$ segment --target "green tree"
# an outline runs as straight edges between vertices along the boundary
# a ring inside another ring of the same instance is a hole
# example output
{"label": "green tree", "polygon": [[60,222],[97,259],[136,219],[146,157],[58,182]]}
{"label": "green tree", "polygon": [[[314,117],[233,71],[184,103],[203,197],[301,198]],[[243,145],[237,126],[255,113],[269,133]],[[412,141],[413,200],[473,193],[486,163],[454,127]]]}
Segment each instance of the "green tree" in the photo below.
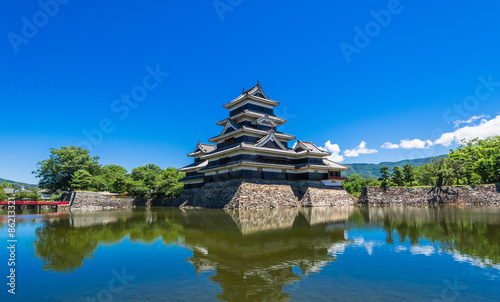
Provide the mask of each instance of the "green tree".
{"label": "green tree", "polygon": [[499,152],[493,157],[493,161],[494,175],[495,182],[500,182],[500,149]]}
{"label": "green tree", "polygon": [[7,199],[7,196],[3,187],[1,185],[0,188],[0,200],[2,201]]}
{"label": "green tree", "polygon": [[87,170],[81,169],[74,173],[71,183],[71,186],[76,189],[84,190],[88,190],[92,185],[92,176]]}
{"label": "green tree", "polygon": [[18,192],[14,194],[15,201],[16,200],[26,200],[37,201],[41,199],[41,196],[35,192]]}
{"label": "green tree", "polygon": [[158,188],[156,196],[161,197],[176,197],[182,193],[184,185],[183,183],[178,181],[182,178],[186,176],[184,172],[180,172],[175,168],[170,167],[163,171],[163,178]]}
{"label": "green tree", "polygon": [[488,183],[492,183],[500,181],[499,161],[500,147],[500,136],[496,136],[483,139],[474,139],[467,141],[463,140],[461,145],[455,150],[450,152],[448,157],[454,160],[458,160],[462,163],[462,167],[458,171],[460,175],[455,175],[455,178],[463,179],[462,181],[469,184]]}
{"label": "green tree", "polygon": [[142,181],[131,180],[131,181],[127,183],[127,191],[132,195],[138,197],[147,197],[151,196],[152,192],[152,189],[144,184],[144,182]]}
{"label": "green tree", "polygon": [[91,175],[95,175],[100,167],[97,156],[92,157],[89,155],[90,151],[80,147],[70,146],[68,147],[61,147],[61,149],[50,149],[50,157],[38,163],[39,168],[33,172],[39,179],[40,177],[39,187],[54,192],[58,190],[70,190],[73,176],[78,170],[86,170]]}
{"label": "green tree", "polygon": [[382,187],[386,187],[389,183],[389,178],[390,180],[391,175],[387,166],[385,166],[380,168],[381,177],[378,179],[383,182],[381,184]]}
{"label": "green tree", "polygon": [[351,194],[361,192],[362,187],[364,182],[364,178],[359,174],[354,174],[350,176],[343,182],[343,186],[345,190]]}
{"label": "green tree", "polygon": [[[94,175],[92,181],[94,188],[100,191],[109,191],[116,192],[121,191],[124,187],[120,187],[120,183],[124,180],[128,178],[127,171],[124,167],[117,165],[111,164],[113,165],[109,165],[103,166],[99,171],[99,175]],[[118,189],[114,184],[118,184],[119,185]],[[121,179],[118,181],[117,183],[117,179]]]}
{"label": "green tree", "polygon": [[378,180],[371,178],[364,178],[359,174],[354,174],[350,176],[344,181],[343,182],[343,186],[346,191],[355,196],[360,194],[361,192],[362,187],[368,186],[377,187],[375,186],[380,186],[380,182]]}
{"label": "green tree", "polygon": [[404,178],[405,181],[410,183],[410,186],[413,186],[413,181],[415,181],[415,174],[413,166],[410,164],[405,164],[403,168],[403,172]]}
{"label": "green tree", "polygon": [[106,179],[105,175],[100,174],[98,175],[91,175],[89,188],[88,186],[87,190],[98,191],[110,191],[109,186],[110,188],[110,182]]}
{"label": "green tree", "polygon": [[434,158],[432,159],[430,164],[427,164],[424,166],[426,170],[437,178],[437,181],[436,186],[439,187],[443,186],[446,180],[452,176],[452,171],[449,165],[449,159],[446,157],[437,157],[439,158]]}
{"label": "green tree", "polygon": [[128,191],[129,191],[133,184],[133,181],[129,175],[118,175],[113,181],[112,185],[110,186],[112,187],[111,191],[113,192],[120,193],[124,193]]}
{"label": "green tree", "polygon": [[393,166],[392,180],[395,184],[399,186],[403,186],[404,184],[404,177],[403,172],[399,167],[395,166],[394,168]]}
{"label": "green tree", "polygon": [[158,189],[161,183],[163,176],[163,170],[159,167],[153,164],[148,164],[133,169],[131,174],[132,178],[136,183],[135,186],[142,188],[138,191],[144,191],[144,189],[150,194]]}
{"label": "green tree", "polygon": [[14,188],[14,185],[12,183],[4,182],[1,186],[4,188]]}
{"label": "green tree", "polygon": [[465,173],[465,168],[464,163],[463,161],[459,159],[449,158],[448,164],[451,171],[452,172],[450,172],[455,179],[457,185],[460,185],[460,179],[462,179]]}

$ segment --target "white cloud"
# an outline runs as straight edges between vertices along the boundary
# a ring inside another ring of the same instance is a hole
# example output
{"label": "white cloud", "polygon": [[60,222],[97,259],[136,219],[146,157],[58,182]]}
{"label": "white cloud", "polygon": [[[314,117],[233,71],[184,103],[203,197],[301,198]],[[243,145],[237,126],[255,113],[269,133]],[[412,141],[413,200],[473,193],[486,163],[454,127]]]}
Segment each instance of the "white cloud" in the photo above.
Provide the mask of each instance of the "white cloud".
{"label": "white cloud", "polygon": [[421,246],[411,246],[410,248],[410,252],[415,255],[420,255],[431,256],[434,252],[435,254],[435,249],[433,246],[429,245],[425,245]]}
{"label": "white cloud", "polygon": [[397,246],[394,248],[395,252],[399,252],[397,253],[408,250],[407,247],[403,246]]}
{"label": "white cloud", "polygon": [[328,158],[329,159],[335,162],[340,162],[344,161],[344,156],[340,154],[341,152],[340,148],[338,144],[332,144],[330,140],[328,140],[325,144],[324,148],[320,147],[320,148],[329,152],[332,153]]}
{"label": "white cloud", "polygon": [[347,150],[345,150],[343,154],[344,154],[345,157],[358,157],[360,153],[361,154],[369,154],[376,153],[379,151],[375,149],[367,149],[366,146],[366,142],[364,141],[363,140],[360,144],[360,145],[353,149]]}
{"label": "white cloud", "polygon": [[479,116],[473,116],[467,120],[458,120],[453,122],[455,127],[458,128],[460,124],[469,124],[479,119],[482,119],[490,117],[486,115],[481,115]]}
{"label": "white cloud", "polygon": [[398,149],[399,147],[399,145],[398,144],[394,144],[389,142],[384,143],[381,147],[381,148],[388,149]]}
{"label": "white cloud", "polygon": [[364,247],[367,251],[367,253],[371,256],[373,253],[373,248],[375,247],[384,245],[384,243],[380,241],[370,240],[365,240],[364,238],[360,237],[355,237],[353,240],[354,246],[359,247]]}
{"label": "white cloud", "polygon": [[385,149],[396,149],[400,148],[407,149],[428,149],[435,144],[432,141],[428,140],[424,141],[419,139],[415,139],[411,140],[407,139],[402,139],[404,140],[400,140],[400,144],[395,144],[388,142],[384,143],[381,147]]}
{"label": "white cloud", "polygon": [[465,126],[454,131],[442,134],[442,136],[433,143],[438,144],[448,147],[453,143],[461,143],[462,139],[469,140],[476,138],[484,139],[490,136],[496,136],[500,135],[500,115],[498,115],[494,118],[489,120],[483,119],[479,125],[469,126]]}
{"label": "white cloud", "polygon": [[[489,120],[487,115],[473,116],[467,120],[459,121],[454,121],[455,126],[457,127],[462,124],[470,124],[477,120],[482,119],[479,125],[467,125],[453,131],[442,134],[436,141],[416,139],[406,139],[400,140],[400,144],[396,144],[389,142],[384,143],[381,147],[385,149],[396,149],[400,148],[407,149],[428,149],[434,145],[442,145],[447,147],[454,143],[460,144],[463,139],[467,141],[475,138],[484,139],[491,136],[500,136],[500,112],[497,116]],[[343,153],[346,157],[350,157],[352,150],[347,150]]]}
{"label": "white cloud", "polygon": [[427,149],[434,144],[429,140],[424,141],[419,139],[407,140],[409,139],[405,139],[400,141],[400,147],[404,149]]}

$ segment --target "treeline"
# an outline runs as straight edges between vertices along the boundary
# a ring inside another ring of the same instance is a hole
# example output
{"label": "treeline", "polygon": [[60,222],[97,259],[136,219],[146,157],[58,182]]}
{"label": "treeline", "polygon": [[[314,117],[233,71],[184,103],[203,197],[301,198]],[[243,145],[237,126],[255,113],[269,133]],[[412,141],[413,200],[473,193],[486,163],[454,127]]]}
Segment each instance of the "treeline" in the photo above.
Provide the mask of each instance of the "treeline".
{"label": "treeline", "polygon": [[395,187],[400,186],[432,186],[475,185],[496,183],[500,182],[500,135],[481,140],[477,139],[465,141],[456,150],[452,150],[444,157],[433,158],[430,163],[420,166],[413,166],[407,163],[402,169],[396,166],[391,169],[386,166],[380,168],[381,176],[379,179],[369,178],[364,178],[357,174],[350,176],[343,184],[345,189],[352,194],[357,195],[363,186],[379,186],[386,187],[391,186]]}
{"label": "treeline", "polygon": [[1,185],[0,186],[0,201],[6,200],[7,198],[7,196],[5,192],[4,188],[10,188],[11,185],[9,183],[5,182]]}
{"label": "treeline", "polygon": [[[38,188],[33,188],[27,191],[21,191],[19,186],[18,188],[14,183],[8,182],[3,182],[0,186],[0,201],[8,200],[9,197],[13,198],[16,200],[40,200],[41,196],[38,192]],[[7,195],[4,189],[7,189],[5,188],[18,189],[17,192],[16,191],[13,195],[7,196]]]}
{"label": "treeline", "polygon": [[185,176],[185,173],[180,172],[175,168],[169,168],[163,169],[153,164],[149,164],[134,168],[130,174],[124,167],[117,165],[101,165],[97,156],[91,157],[88,150],[78,147],[70,146],[59,149],[50,149],[50,158],[42,161],[37,164],[39,168],[32,172],[40,179],[39,188],[46,189],[51,192],[57,192],[75,190],[100,191],[107,191],[122,194],[126,192],[130,195],[138,197],[174,197],[179,195],[183,189],[183,183],[178,181]]}

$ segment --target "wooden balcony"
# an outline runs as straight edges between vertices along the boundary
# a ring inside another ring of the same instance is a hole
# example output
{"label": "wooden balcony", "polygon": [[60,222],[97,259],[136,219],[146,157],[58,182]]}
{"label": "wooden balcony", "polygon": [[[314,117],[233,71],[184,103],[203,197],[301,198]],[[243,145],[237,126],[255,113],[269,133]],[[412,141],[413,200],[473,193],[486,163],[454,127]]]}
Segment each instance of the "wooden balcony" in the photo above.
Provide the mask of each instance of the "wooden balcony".
{"label": "wooden balcony", "polygon": [[328,176],[328,179],[331,180],[346,180],[347,178],[348,177],[334,176]]}

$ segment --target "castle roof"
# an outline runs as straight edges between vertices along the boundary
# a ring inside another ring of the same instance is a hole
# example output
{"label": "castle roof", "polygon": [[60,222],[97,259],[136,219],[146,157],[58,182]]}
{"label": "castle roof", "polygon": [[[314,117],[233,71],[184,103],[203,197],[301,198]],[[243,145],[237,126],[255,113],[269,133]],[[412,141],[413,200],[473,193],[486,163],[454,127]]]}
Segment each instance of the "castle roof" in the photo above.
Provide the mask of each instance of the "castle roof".
{"label": "castle roof", "polygon": [[204,167],[207,166],[208,162],[208,160],[204,160],[206,161],[200,161],[196,162],[184,167],[179,169],[179,171],[185,172],[188,171],[196,170]]}
{"label": "castle roof", "polygon": [[199,142],[198,143],[194,151],[188,154],[188,156],[195,157],[197,157],[203,154],[211,152],[217,149],[217,146],[212,144],[206,144]]}
{"label": "castle roof", "polygon": [[269,99],[265,93],[264,92],[259,82],[256,85],[251,88],[247,90],[243,90],[241,94],[235,99],[228,103],[222,106],[226,109],[230,109],[234,107],[243,101],[247,99],[249,99],[269,105],[273,107],[278,106],[280,102]]}
{"label": "castle roof", "polygon": [[303,150],[309,151],[318,152],[330,153],[321,149],[318,147],[312,142],[310,142],[298,140],[293,149],[294,150],[298,152],[298,151]]}
{"label": "castle roof", "polygon": [[287,123],[287,120],[273,115],[269,115],[245,109],[242,112],[235,115],[231,117],[217,122],[216,124],[220,126],[221,126],[225,125],[227,120],[230,119],[235,122],[246,119],[254,121],[260,119],[264,117],[268,118],[273,121],[278,125],[281,125]]}
{"label": "castle roof", "polygon": [[[241,133],[245,133],[257,135],[262,135],[263,136],[267,134],[267,131],[253,128],[250,128],[245,126],[241,126],[241,127],[233,131],[229,132],[223,130],[218,136],[210,138],[209,141],[212,142],[218,142]],[[276,131],[275,134],[280,140],[285,141],[290,141],[295,139],[296,137],[295,136]]]}

